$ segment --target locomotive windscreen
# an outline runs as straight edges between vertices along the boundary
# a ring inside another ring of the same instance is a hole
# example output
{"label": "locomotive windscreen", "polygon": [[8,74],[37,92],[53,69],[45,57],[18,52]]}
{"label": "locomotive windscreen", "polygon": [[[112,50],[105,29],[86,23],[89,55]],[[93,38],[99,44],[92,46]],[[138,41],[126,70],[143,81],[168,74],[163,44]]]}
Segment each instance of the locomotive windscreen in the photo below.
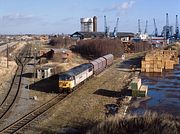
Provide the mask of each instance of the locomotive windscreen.
{"label": "locomotive windscreen", "polygon": [[62,74],[59,76],[59,80],[73,80],[73,77],[67,74]]}

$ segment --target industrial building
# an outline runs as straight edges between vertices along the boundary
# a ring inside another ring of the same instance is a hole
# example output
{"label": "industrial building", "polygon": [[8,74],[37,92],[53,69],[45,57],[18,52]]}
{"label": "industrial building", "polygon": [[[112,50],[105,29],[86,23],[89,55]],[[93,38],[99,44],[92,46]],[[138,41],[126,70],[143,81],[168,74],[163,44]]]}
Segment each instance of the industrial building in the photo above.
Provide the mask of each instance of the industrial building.
{"label": "industrial building", "polygon": [[[105,32],[76,32],[70,35],[70,36],[75,39],[86,39],[101,38],[106,38]],[[118,32],[117,34],[117,38],[122,39],[120,40],[127,42],[125,41],[129,41],[134,37],[134,33],[126,32]],[[110,35],[112,34],[111,32]]]}
{"label": "industrial building", "polygon": [[36,75],[38,79],[42,79],[50,77],[55,74],[55,67],[53,66],[46,66],[38,68],[37,69],[37,75]]}
{"label": "industrial building", "polygon": [[95,16],[92,18],[82,18],[80,19],[81,27],[81,32],[97,32],[97,17]]}

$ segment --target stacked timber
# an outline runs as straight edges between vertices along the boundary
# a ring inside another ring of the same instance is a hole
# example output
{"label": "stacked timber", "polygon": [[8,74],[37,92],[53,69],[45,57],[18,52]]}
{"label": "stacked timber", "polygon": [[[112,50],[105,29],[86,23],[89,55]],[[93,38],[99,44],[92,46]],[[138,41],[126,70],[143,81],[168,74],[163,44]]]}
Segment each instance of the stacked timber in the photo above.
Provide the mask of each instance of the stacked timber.
{"label": "stacked timber", "polygon": [[174,65],[177,64],[179,64],[179,60],[177,51],[173,50],[161,50],[159,51],[154,51],[150,53],[146,54],[145,58],[141,62],[141,72],[162,72],[164,68],[165,69],[174,69]]}
{"label": "stacked timber", "polygon": [[147,95],[148,90],[148,86],[144,85],[141,84],[141,79],[140,78],[136,78],[136,77],[131,81],[130,86],[131,91],[132,89],[132,96],[135,97],[146,97]]}

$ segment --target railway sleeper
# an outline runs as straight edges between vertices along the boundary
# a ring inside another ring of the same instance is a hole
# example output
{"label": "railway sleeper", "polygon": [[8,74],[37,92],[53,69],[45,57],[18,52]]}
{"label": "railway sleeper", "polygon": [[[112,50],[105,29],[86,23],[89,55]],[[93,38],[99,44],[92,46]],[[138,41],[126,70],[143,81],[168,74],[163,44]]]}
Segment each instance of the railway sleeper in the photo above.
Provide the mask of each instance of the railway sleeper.
{"label": "railway sleeper", "polygon": [[43,112],[38,112],[36,113],[32,116],[33,118],[36,117],[42,113]]}
{"label": "railway sleeper", "polygon": [[36,116],[40,114],[46,110],[48,107],[49,109],[49,106],[47,107],[48,106],[44,107],[38,111],[33,114],[36,115]]}
{"label": "railway sleeper", "polygon": [[26,119],[22,119],[19,123],[18,121],[17,125],[20,124],[24,124],[32,120],[33,118],[28,119],[30,118]]}
{"label": "railway sleeper", "polygon": [[[11,127],[9,131],[13,131],[14,132],[18,130],[20,128],[18,127],[13,127],[12,129]],[[7,129],[7,131],[8,131],[8,130]]]}
{"label": "railway sleeper", "polygon": [[32,116],[28,116],[24,118],[23,117],[21,121],[26,120],[31,120],[32,118]]}
{"label": "railway sleeper", "polygon": [[15,130],[8,129],[8,130],[3,133],[10,134],[11,134],[15,132]]}
{"label": "railway sleeper", "polygon": [[18,128],[24,126],[24,124],[27,122],[20,122],[13,127]]}
{"label": "railway sleeper", "polygon": [[37,116],[37,113],[32,113],[27,117],[29,118],[33,118]]}
{"label": "railway sleeper", "polygon": [[19,124],[15,124],[13,125],[8,129],[12,130],[10,129],[15,129],[19,128]]}

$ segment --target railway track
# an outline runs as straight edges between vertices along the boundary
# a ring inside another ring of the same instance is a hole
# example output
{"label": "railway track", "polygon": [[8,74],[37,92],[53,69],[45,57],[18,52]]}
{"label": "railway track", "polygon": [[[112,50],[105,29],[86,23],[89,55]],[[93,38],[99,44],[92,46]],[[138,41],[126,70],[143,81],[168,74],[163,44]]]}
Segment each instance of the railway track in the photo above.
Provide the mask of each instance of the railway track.
{"label": "railway track", "polygon": [[[29,126],[27,125],[29,125],[39,117],[46,113],[49,109],[50,110],[61,101],[66,98],[70,95],[72,94],[70,93],[66,93],[62,94],[59,94],[47,102],[43,104],[37,108],[25,115],[16,121],[5,128],[1,130],[0,129],[0,134],[6,134],[19,133],[25,128]],[[80,85],[76,88],[76,90],[80,88],[83,84]]]}
{"label": "railway track", "polygon": [[3,122],[3,120],[8,113],[9,113],[11,108],[15,102],[18,96],[19,90],[20,90],[22,75],[24,66],[28,63],[29,59],[26,58],[30,55],[30,46],[26,46],[16,58],[17,59],[15,59],[18,65],[18,67],[12,80],[12,82],[10,88],[7,93],[4,99],[0,105],[0,124],[4,123]]}
{"label": "railway track", "polygon": [[68,94],[62,94],[58,95],[50,100],[46,103],[42,105],[36,109],[27,114],[12,124],[0,131],[0,134],[8,134],[17,133],[21,130],[26,126],[36,119],[38,117],[55,106],[58,103],[65,98]]}
{"label": "railway track", "polygon": [[[29,61],[29,59],[25,57],[30,57],[31,55],[31,49],[27,49],[29,48],[25,49],[21,52],[16,60],[18,67],[15,74],[10,88],[4,100],[0,106],[0,124],[3,123],[3,118],[7,115],[14,103],[18,96],[19,91],[21,84],[22,75],[24,67]],[[68,95],[69,94],[60,94],[58,95],[42,105],[36,109],[25,115],[10,125],[5,128],[4,127],[1,131],[0,129],[0,134],[9,133],[16,133],[18,132],[33,121],[38,117],[54,106]]]}
{"label": "railway track", "polygon": [[[22,117],[6,127],[0,130],[0,134],[7,134],[18,133],[24,128],[34,121],[36,119],[42,115],[47,111],[51,109],[57,104],[69,95],[67,94],[58,94],[57,96],[52,98],[52,99],[35,109]],[[14,75],[14,79],[17,79],[18,77],[15,77],[19,75],[20,76],[19,79],[19,84],[17,90],[20,86],[21,81],[21,77],[23,70],[24,67],[28,62],[27,58],[23,58],[25,59],[17,60],[17,62],[21,63],[21,66],[18,66],[17,72],[15,76]],[[30,56],[32,54],[28,52],[30,51],[26,51],[26,56]],[[8,110],[11,108],[4,108]],[[21,56],[19,57],[25,57],[20,54]],[[11,96],[9,93],[8,97]],[[1,117],[0,120],[1,122]],[[17,80],[13,80],[15,81]]]}

